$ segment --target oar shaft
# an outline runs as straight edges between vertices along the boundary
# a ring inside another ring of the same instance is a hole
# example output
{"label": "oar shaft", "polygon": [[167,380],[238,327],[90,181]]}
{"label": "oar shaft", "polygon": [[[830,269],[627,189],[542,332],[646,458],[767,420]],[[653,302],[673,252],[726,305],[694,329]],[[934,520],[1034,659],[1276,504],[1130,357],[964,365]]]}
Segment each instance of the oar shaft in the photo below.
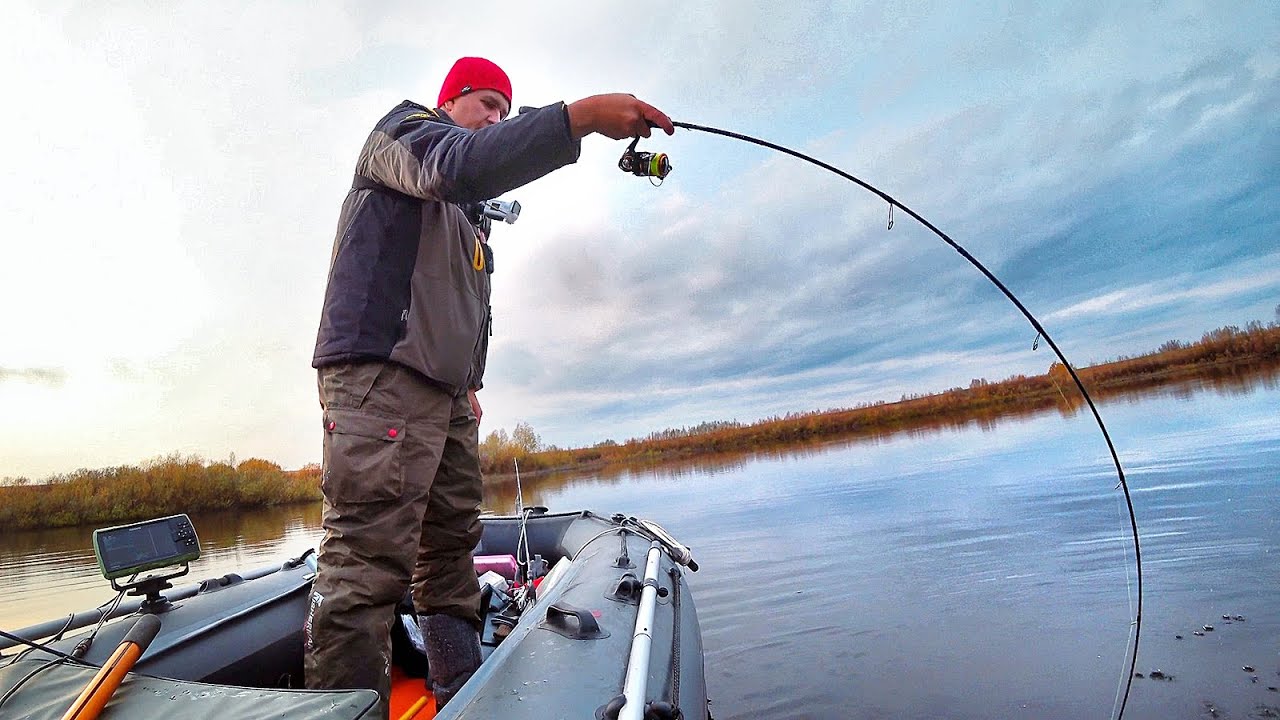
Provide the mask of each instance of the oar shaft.
{"label": "oar shaft", "polygon": [[102,666],[63,717],[63,720],[94,720],[109,701],[125,676],[145,650],[160,629],[161,622],[155,615],[143,615],[126,635],[106,663]]}
{"label": "oar shaft", "polygon": [[653,541],[647,554],[644,585],[641,595],[623,691],[626,701],[618,716],[619,720],[643,720],[645,699],[649,671],[653,621],[657,604],[658,572],[662,549],[661,543]]}

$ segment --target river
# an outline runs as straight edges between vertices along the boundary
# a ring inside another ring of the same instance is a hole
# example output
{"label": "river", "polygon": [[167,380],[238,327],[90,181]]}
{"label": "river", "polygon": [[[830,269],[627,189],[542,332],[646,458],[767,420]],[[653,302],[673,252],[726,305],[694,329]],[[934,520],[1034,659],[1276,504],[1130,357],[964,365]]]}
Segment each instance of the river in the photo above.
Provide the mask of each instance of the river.
{"label": "river", "polygon": [[[1127,512],[1104,444],[1088,412],[1061,411],[952,428],[608,475],[526,480],[525,500],[559,510],[586,508],[655,518],[691,547],[702,569],[690,579],[702,622],[708,683],[715,718],[1110,718],[1125,677],[1137,582]],[[1280,393],[1274,377],[1182,386],[1111,399],[1100,407],[1127,471],[1142,542],[1144,597],[1138,672],[1167,676],[1134,680],[1126,719],[1280,717],[1280,638]],[[95,569],[87,528],[7,534],[0,540],[0,627],[11,628],[97,605],[112,594]],[[269,563],[317,543],[318,505],[245,513],[194,516],[205,554],[191,569],[194,579]],[[513,493],[497,491],[485,500],[490,510],[511,512]]]}

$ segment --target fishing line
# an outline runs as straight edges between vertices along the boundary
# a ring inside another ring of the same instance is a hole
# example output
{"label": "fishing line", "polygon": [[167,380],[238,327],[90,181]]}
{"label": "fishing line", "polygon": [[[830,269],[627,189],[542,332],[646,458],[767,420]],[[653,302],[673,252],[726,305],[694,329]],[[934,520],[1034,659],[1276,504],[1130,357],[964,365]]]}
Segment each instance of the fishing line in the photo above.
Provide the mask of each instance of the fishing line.
{"label": "fishing line", "polygon": [[[1132,534],[1137,584],[1137,602],[1133,620],[1132,645],[1128,675],[1116,720],[1121,720],[1130,694],[1135,670],[1141,627],[1142,593],[1142,572],[1139,534],[1131,495],[1117,451],[1098,409],[1075,369],[1041,323],[1004,283],[955,240],[919,214],[887,193],[859,178],[832,165],[805,154],[777,144],[747,135],[704,125],[674,121],[676,127],[727,137],[774,150],[813,164],[856,184],[887,202],[889,207],[888,229],[893,227],[893,214],[895,207],[910,216],[952,248],[981,273],[1012,302],[1037,332],[1037,341],[1042,337],[1065,367],[1088,406],[1108,448],[1118,479],[1117,488],[1122,489]],[[654,170],[650,173],[663,179],[672,167],[664,154],[641,153],[637,156],[634,141],[623,159],[632,154],[632,166],[622,169],[639,175],[636,169]]]}

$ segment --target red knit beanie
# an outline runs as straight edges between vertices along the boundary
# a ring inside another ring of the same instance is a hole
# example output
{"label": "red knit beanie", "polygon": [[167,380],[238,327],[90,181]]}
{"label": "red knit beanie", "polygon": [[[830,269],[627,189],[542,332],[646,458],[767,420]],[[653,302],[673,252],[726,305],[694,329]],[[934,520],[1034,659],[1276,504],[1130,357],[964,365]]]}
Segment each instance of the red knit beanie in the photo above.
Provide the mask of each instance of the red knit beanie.
{"label": "red knit beanie", "polygon": [[457,60],[447,75],[440,91],[437,107],[466,93],[489,88],[500,93],[511,103],[512,93],[511,83],[505,72],[494,63],[486,59],[477,57],[464,57]]}

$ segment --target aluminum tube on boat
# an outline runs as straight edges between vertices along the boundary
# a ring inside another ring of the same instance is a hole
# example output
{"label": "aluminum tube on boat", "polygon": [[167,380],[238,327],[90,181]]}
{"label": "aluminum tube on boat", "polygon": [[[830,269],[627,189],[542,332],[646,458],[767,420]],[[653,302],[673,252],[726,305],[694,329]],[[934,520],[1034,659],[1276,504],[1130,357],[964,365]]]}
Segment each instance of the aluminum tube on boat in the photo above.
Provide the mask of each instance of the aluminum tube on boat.
{"label": "aluminum tube on boat", "polygon": [[651,651],[653,620],[657,603],[658,573],[662,550],[661,542],[653,541],[648,552],[645,569],[644,581],[623,690],[625,703],[618,716],[619,720],[643,720]]}

